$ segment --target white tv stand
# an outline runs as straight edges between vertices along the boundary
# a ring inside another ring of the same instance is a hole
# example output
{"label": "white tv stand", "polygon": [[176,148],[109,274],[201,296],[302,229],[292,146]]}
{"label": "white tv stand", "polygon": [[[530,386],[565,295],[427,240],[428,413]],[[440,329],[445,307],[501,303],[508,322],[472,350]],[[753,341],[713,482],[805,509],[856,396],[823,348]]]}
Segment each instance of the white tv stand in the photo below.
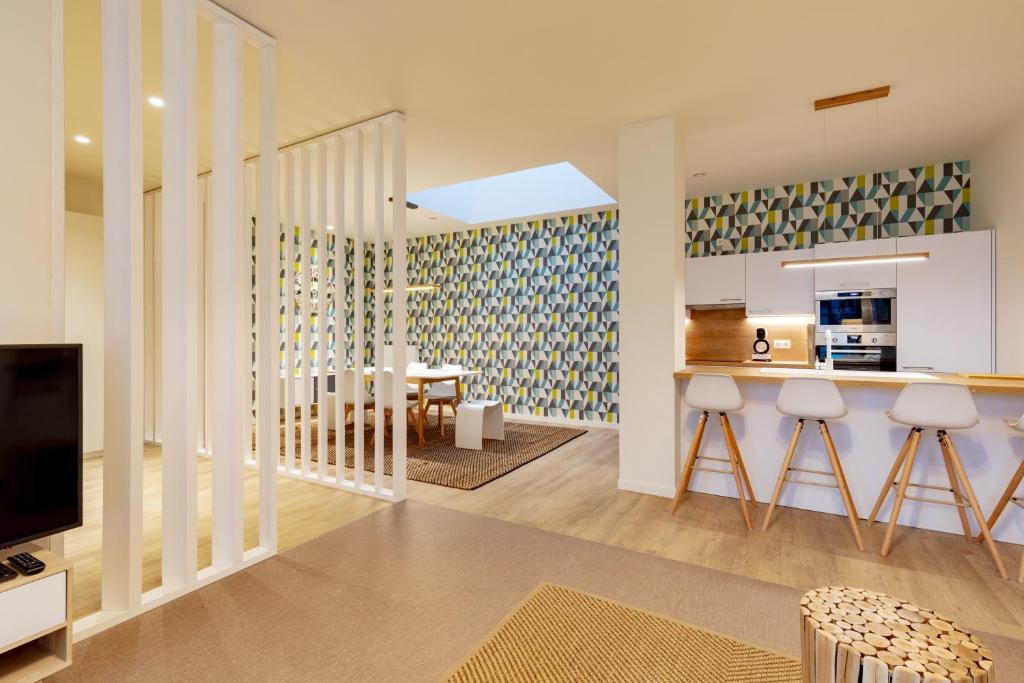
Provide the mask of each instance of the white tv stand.
{"label": "white tv stand", "polygon": [[[32,554],[47,564],[44,572],[31,576],[22,575],[0,584],[0,683],[36,682],[71,665],[72,643],[72,566],[67,560],[46,550],[32,549]],[[15,551],[0,551],[0,559],[4,559]]]}

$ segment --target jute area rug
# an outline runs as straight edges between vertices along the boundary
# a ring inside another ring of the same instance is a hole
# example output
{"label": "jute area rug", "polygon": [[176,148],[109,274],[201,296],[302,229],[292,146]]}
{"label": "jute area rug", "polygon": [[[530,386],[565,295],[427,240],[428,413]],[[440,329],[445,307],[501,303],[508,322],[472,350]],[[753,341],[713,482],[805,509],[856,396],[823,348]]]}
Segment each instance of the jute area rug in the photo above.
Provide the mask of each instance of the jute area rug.
{"label": "jute area rug", "polygon": [[[584,434],[587,430],[532,423],[505,421],[505,441],[484,440],[483,450],[460,449],[455,446],[455,421],[453,417],[445,415],[445,435],[441,437],[437,417],[428,418],[425,428],[426,444],[419,446],[415,430],[410,427],[407,449],[407,477],[411,480],[465,490],[475,489],[532,461]],[[374,472],[374,446],[370,442],[372,431],[372,411],[368,411],[367,428],[364,437],[364,471]],[[354,426],[350,424],[346,427],[345,450],[345,467],[355,468]],[[384,443],[384,475],[392,475],[392,442],[389,434]],[[335,466],[337,446],[335,430],[328,430],[328,463]],[[311,426],[311,460],[316,463],[319,435],[318,422],[314,419]],[[301,427],[296,423],[295,432],[296,459],[299,457],[301,445]],[[285,427],[281,428],[281,458],[285,458]]]}
{"label": "jute area rug", "polygon": [[690,683],[793,683],[801,680],[800,662],[790,657],[597,596],[552,584],[543,584],[502,621],[490,635],[445,678],[449,683],[563,681],[605,681],[626,682],[683,681]]}

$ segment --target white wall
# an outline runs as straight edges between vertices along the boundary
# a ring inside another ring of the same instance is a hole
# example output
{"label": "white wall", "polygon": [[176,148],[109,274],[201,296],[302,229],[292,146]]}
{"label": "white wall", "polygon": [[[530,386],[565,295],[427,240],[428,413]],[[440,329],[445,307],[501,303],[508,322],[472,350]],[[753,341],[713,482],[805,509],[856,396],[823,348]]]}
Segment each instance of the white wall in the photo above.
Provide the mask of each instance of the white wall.
{"label": "white wall", "polygon": [[662,118],[622,127],[619,132],[620,282],[620,425],[619,488],[672,497],[678,470],[678,423],[681,418],[677,385],[671,373],[684,364],[683,233],[683,194],[680,150],[682,139],[672,118]]}
{"label": "white wall", "polygon": [[50,78],[51,40],[50,3],[39,0],[3,0],[0,5],[0,92],[4,92],[0,131],[0,202],[0,343],[37,343],[50,341],[51,211],[51,135],[50,130],[51,98]]}
{"label": "white wall", "polygon": [[103,419],[104,411],[103,388],[103,330],[104,326],[103,233],[102,217],[67,211],[65,221],[66,341],[83,344],[83,386],[84,452],[89,453],[103,449]]}
{"label": "white wall", "polygon": [[1024,374],[1024,271],[1024,211],[1022,207],[1021,192],[1024,187],[1024,114],[988,141],[972,159],[972,226],[978,228],[996,228],[996,372],[1007,374]]}

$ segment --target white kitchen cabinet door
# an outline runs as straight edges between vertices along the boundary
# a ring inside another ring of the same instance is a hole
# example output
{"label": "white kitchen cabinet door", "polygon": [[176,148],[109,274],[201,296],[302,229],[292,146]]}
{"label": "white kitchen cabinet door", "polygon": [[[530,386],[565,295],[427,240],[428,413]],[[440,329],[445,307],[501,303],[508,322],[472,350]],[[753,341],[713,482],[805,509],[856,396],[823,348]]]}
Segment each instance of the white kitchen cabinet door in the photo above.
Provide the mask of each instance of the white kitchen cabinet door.
{"label": "white kitchen cabinet door", "polygon": [[748,316],[765,315],[777,315],[814,314],[814,268],[783,269],[781,265],[782,261],[811,259],[815,257],[815,249],[793,250],[748,254],[746,261],[746,312]]}
{"label": "white kitchen cabinet door", "polygon": [[897,304],[897,367],[901,370],[984,373],[993,373],[993,294],[994,268],[992,231],[965,232],[897,238],[899,253],[929,252],[929,259],[898,264]]}
{"label": "white kitchen cabinet door", "polygon": [[745,263],[746,255],[742,254],[686,258],[684,262],[686,306],[724,305],[741,306],[745,300]]}
{"label": "white kitchen cabinet door", "polygon": [[[895,263],[842,266],[831,266],[815,268],[815,290],[820,291],[889,288],[896,287],[897,276]],[[820,243],[815,246],[815,258],[820,259],[895,254],[897,246],[895,238],[829,243]]]}

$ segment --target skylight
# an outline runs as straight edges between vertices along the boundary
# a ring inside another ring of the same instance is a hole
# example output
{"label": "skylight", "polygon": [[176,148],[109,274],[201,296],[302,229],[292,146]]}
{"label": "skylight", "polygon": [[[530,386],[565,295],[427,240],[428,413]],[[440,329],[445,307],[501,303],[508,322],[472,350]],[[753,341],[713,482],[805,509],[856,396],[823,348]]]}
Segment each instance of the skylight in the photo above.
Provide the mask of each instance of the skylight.
{"label": "skylight", "polygon": [[611,204],[616,201],[577,169],[568,161],[421,191],[408,194],[408,201],[472,225]]}

